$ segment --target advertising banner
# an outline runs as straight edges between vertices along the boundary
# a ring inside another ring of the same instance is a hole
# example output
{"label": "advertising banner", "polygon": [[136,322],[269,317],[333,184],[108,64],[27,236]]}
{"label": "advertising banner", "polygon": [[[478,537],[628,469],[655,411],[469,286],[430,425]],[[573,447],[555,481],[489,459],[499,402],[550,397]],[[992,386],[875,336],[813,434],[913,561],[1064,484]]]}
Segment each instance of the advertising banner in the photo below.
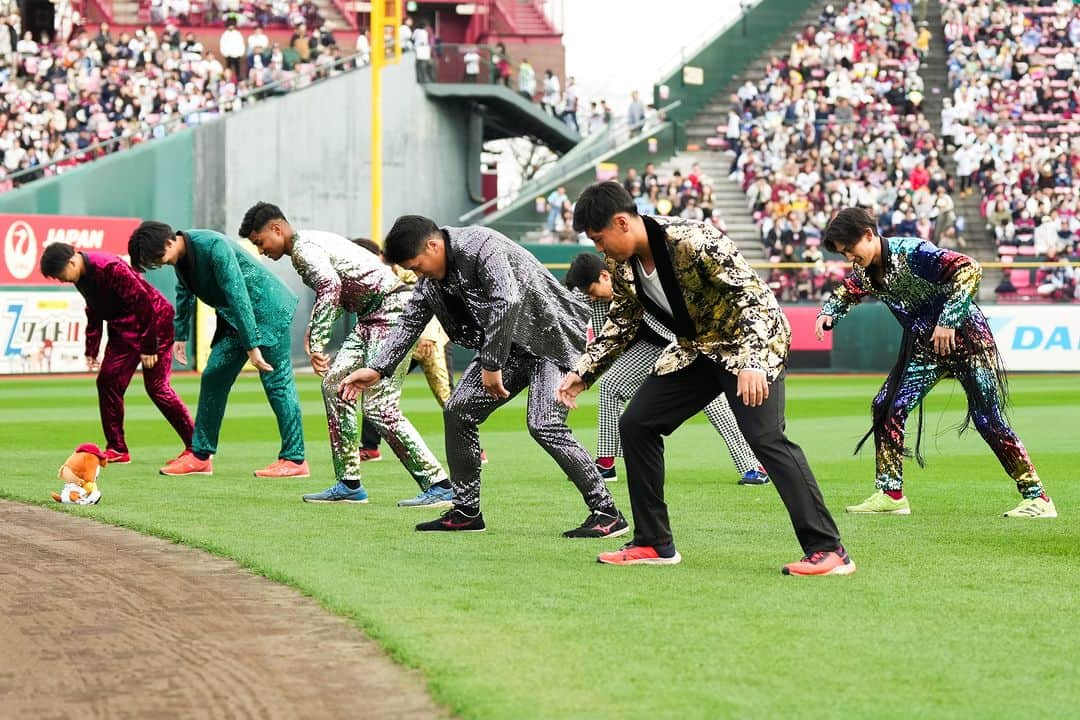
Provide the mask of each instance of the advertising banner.
{"label": "advertising banner", "polygon": [[1006,369],[1010,371],[1080,371],[1080,305],[1057,305],[1037,304],[1033,305],[994,305],[982,307],[990,322],[991,327],[1003,356]]}
{"label": "advertising banner", "polygon": [[[86,322],[84,298],[73,288],[55,291],[15,290],[0,291],[0,374],[30,373],[85,372],[87,368],[84,355]],[[102,350],[108,337],[103,337]]]}
{"label": "advertising banner", "polygon": [[120,218],[17,214],[0,214],[0,239],[2,251],[0,262],[0,285],[50,285],[56,283],[40,275],[38,265],[42,249],[53,242],[66,242],[81,250],[100,250],[126,257],[128,238],[141,221],[134,218]]}
{"label": "advertising banner", "polygon": [[814,334],[814,328],[820,308],[818,305],[792,305],[782,304],[782,309],[789,322],[792,332],[791,351],[828,351],[832,349],[832,332],[826,332],[822,341],[817,340]]}

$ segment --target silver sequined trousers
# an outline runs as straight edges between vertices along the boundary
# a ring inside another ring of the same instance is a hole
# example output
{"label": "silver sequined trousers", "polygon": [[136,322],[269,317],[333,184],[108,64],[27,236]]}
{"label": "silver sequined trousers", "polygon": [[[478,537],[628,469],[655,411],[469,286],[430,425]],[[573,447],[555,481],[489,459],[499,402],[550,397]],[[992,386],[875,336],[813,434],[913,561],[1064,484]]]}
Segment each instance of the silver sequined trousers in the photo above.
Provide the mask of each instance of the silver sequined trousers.
{"label": "silver sequined trousers", "polygon": [[589,453],[574,437],[566,423],[567,409],[555,400],[555,389],[565,373],[552,362],[519,353],[514,349],[502,369],[502,381],[511,398],[497,400],[484,390],[479,359],[475,359],[467,366],[446,405],[444,415],[447,460],[458,507],[480,508],[481,450],[478,427],[492,412],[528,387],[527,426],[531,436],[556,462],[565,474],[576,486],[590,510],[614,511],[614,502]]}

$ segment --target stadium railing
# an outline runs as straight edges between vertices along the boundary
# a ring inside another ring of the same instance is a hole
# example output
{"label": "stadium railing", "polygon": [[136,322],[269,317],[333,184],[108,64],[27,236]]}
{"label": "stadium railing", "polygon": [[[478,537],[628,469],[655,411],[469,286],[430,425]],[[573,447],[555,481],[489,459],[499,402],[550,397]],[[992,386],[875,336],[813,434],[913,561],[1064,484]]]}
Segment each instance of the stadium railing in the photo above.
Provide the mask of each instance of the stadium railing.
{"label": "stadium railing", "polygon": [[[474,222],[493,210],[509,207],[522,198],[531,198],[542,193],[552,185],[558,183],[558,178],[574,176],[630,145],[641,141],[641,136],[664,124],[667,113],[681,105],[680,100],[659,108],[653,121],[637,127],[631,127],[625,118],[614,120],[602,130],[587,136],[584,140],[552,164],[544,168],[536,175],[510,191],[489,200],[459,217],[459,222],[466,224]],[[539,224],[512,221],[502,223],[507,227],[518,227],[524,232],[539,229]]]}

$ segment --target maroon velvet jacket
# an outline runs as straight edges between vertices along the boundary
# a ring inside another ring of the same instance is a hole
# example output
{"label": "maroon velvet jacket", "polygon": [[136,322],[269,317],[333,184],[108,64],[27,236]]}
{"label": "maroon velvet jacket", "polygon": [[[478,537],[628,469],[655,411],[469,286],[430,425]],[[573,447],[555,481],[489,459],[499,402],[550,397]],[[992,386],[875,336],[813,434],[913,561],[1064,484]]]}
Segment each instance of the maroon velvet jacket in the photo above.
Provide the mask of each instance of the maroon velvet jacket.
{"label": "maroon velvet jacket", "polygon": [[87,325],[85,353],[87,357],[97,357],[100,349],[103,322],[108,322],[110,342],[117,341],[132,348],[145,355],[156,355],[160,341],[166,333],[171,334],[174,311],[167,299],[117,255],[101,252],[83,252],[86,269],[84,276],[74,285],[86,300]]}

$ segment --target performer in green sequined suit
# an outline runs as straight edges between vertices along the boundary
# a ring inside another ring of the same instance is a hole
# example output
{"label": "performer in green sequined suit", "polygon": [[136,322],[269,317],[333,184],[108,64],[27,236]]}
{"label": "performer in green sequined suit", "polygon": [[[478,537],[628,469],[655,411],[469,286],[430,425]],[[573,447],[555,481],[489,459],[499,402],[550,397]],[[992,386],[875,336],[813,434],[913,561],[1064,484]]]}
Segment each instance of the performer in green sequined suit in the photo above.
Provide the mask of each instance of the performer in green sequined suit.
{"label": "performer in green sequined suit", "polygon": [[173,265],[178,283],[174,326],[178,358],[183,362],[184,345],[190,334],[196,297],[215,309],[218,317],[207,366],[203,369],[191,451],[179,457],[162,470],[169,475],[212,473],[209,459],[216,451],[228,394],[240,371],[249,359],[260,372],[260,379],[277,420],[281,441],[278,460],[255,474],[266,477],[306,477],[309,473],[305,455],[300,406],[291,363],[291,325],[298,298],[282,281],[272,274],[252,255],[217,231],[199,229],[174,232],[168,225],[147,220],[136,229],[129,240],[130,264],[141,272],[164,265]]}

